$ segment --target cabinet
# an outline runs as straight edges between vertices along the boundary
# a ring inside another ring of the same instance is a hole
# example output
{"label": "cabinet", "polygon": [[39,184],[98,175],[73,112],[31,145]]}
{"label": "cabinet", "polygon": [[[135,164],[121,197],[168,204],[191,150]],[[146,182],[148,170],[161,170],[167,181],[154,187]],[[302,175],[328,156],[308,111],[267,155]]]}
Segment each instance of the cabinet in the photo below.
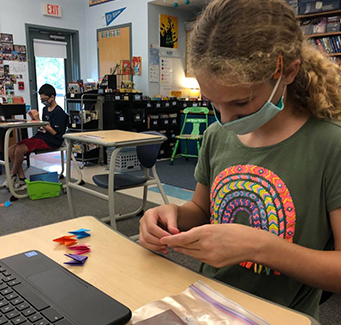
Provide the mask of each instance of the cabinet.
{"label": "cabinet", "polygon": [[[84,93],[82,94],[67,94],[65,97],[65,108],[70,117],[68,132],[74,132],[95,131],[103,129],[103,106],[104,98],[102,95],[95,93]],[[103,148],[89,144],[79,143],[80,144],[75,143],[73,150],[76,159],[82,162],[80,168],[83,168],[86,163],[91,161],[103,163]]]}
{"label": "cabinet", "polygon": [[172,100],[168,101],[150,101],[146,102],[146,103],[147,130],[154,130],[161,133],[167,137],[167,139],[161,146],[160,152],[158,158],[170,158],[172,153],[176,140],[175,136],[180,134],[180,119],[181,103],[176,100]]}

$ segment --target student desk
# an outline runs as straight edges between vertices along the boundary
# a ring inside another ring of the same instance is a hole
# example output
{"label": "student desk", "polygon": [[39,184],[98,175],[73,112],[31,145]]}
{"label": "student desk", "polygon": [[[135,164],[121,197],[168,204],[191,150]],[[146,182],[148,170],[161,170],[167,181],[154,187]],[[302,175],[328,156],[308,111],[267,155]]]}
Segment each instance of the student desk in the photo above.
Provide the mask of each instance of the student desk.
{"label": "student desk", "polygon": [[[8,150],[9,148],[9,140],[11,132],[16,129],[25,129],[33,127],[40,127],[45,126],[49,124],[49,122],[44,121],[24,120],[22,121],[14,122],[10,122],[0,123],[0,129],[7,129],[5,134],[4,145],[4,160],[0,160],[0,165],[4,165],[7,179],[10,180],[10,170]],[[12,193],[11,202],[19,198],[24,198],[28,197],[28,194],[17,194],[14,189],[12,182],[9,181],[9,188],[11,195]]]}
{"label": "student desk", "polygon": [[[74,208],[71,189],[75,189],[105,200],[109,201],[109,217],[111,226],[116,230],[116,224],[114,208],[114,176],[115,162],[117,155],[121,149],[125,147],[158,144],[166,140],[166,137],[162,136],[117,130],[109,130],[107,131],[101,131],[77,133],[69,133],[64,135],[64,137],[67,141],[67,158],[66,181],[68,200],[72,217],[76,217],[76,213]],[[73,145],[75,141],[83,143],[88,143],[95,144],[106,147],[115,147],[112,153],[110,162],[109,173],[108,195],[103,194],[93,190],[84,187],[70,181],[71,169],[70,165]],[[161,186],[160,191],[163,191]],[[163,195],[165,197],[164,192]]]}
{"label": "student desk", "polygon": [[[38,250],[62,265],[75,274],[127,306],[133,311],[150,302],[161,299],[167,296],[181,293],[190,285],[198,280],[202,281],[225,296],[266,320],[272,325],[317,325],[317,321],[303,314],[262,299],[207,278],[201,275],[172,262],[150,251],[145,249],[96,219],[92,217],[82,217],[46,226],[12,234],[0,237],[0,258],[31,250]],[[90,229],[91,236],[80,240],[80,244],[91,245],[91,252],[85,255],[90,256],[83,267],[75,266],[67,266],[62,263],[68,260],[63,254],[72,252],[63,245],[59,245],[51,240],[64,235],[69,231],[76,230],[80,228]]]}

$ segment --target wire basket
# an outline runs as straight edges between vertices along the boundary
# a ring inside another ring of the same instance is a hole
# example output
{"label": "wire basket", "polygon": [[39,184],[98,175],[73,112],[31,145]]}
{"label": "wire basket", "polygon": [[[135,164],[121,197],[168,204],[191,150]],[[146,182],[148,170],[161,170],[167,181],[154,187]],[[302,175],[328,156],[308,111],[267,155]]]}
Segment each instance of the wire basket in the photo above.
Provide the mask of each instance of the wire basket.
{"label": "wire basket", "polygon": [[[141,169],[140,162],[137,156],[136,149],[136,147],[129,147],[121,149],[116,158],[115,163],[115,171],[123,172],[130,171],[139,170]],[[112,147],[106,150],[107,156],[107,166],[109,169],[111,158],[112,151],[116,148]]]}

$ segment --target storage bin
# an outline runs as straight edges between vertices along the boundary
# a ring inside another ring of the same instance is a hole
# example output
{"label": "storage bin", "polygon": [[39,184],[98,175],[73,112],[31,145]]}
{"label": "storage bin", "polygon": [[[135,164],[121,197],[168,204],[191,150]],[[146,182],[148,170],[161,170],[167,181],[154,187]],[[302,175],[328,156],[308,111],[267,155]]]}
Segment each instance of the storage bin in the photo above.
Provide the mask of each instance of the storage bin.
{"label": "storage bin", "polygon": [[167,114],[160,114],[159,117],[161,125],[161,127],[168,127],[169,125],[169,115]]}
{"label": "storage bin", "polygon": [[169,108],[171,105],[172,104],[168,101],[162,101],[162,108]]}
{"label": "storage bin", "polygon": [[331,11],[336,10],[341,8],[341,1],[339,0],[329,0],[327,1],[323,1],[322,10],[323,11]]}
{"label": "storage bin", "polygon": [[340,17],[338,16],[334,16],[332,17],[328,17],[327,20],[327,24],[326,31],[327,33],[336,32],[340,31]]}
{"label": "storage bin", "polygon": [[34,181],[32,182],[26,179],[25,181],[27,185],[27,190],[29,197],[33,200],[48,198],[55,197],[59,196],[63,185],[62,183],[57,183],[42,181]]}
{"label": "storage bin", "polygon": [[299,13],[300,15],[316,13],[316,12],[320,12],[322,11],[323,3],[322,1],[301,0],[299,3]]}
{"label": "storage bin", "polygon": [[133,123],[145,123],[145,110],[142,108],[135,108],[137,109],[132,109],[132,119]]}
{"label": "storage bin", "polygon": [[161,108],[161,104],[162,105],[161,101],[154,101],[153,104],[153,108]]}
{"label": "storage bin", "polygon": [[132,93],[131,96],[132,100],[135,101],[141,101],[142,99],[142,93]]}
{"label": "storage bin", "polygon": [[301,0],[299,3],[299,13],[300,15],[316,13],[316,12],[329,11],[340,9],[340,0],[333,0],[317,1],[305,0]]}
{"label": "storage bin", "polygon": [[324,33],[326,32],[327,20],[327,19],[323,17],[324,18],[315,19],[313,26],[313,34],[320,33]]}
{"label": "storage bin", "polygon": [[[137,156],[136,149],[136,147],[129,147],[121,149],[116,158],[115,163],[115,171],[123,172],[127,171],[140,170],[141,168],[140,166],[140,162]],[[111,155],[115,147],[111,147],[106,149],[107,157],[107,166],[109,169],[111,159]]]}
{"label": "storage bin", "polygon": [[148,124],[148,128],[153,128],[154,126],[154,128],[159,126],[159,115],[149,115],[148,118],[149,122]]}

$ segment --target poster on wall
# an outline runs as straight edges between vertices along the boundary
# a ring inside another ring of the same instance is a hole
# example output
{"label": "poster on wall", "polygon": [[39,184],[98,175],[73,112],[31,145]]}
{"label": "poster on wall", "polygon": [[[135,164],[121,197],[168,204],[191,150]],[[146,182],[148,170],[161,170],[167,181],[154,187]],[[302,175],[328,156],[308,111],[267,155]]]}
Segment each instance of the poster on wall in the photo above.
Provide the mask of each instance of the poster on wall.
{"label": "poster on wall", "polygon": [[166,15],[160,14],[160,47],[172,48],[177,49],[178,47],[178,18],[173,16]]}
{"label": "poster on wall", "polygon": [[149,79],[150,83],[159,83],[159,78],[160,74],[159,69],[159,65],[150,65],[150,69],[149,74],[150,74]]}
{"label": "poster on wall", "polygon": [[0,33],[0,42],[5,43],[13,44],[13,35],[11,34]]}
{"label": "poster on wall", "polygon": [[141,76],[142,72],[142,66],[141,57],[132,56],[132,72],[133,76]]}
{"label": "poster on wall", "polygon": [[89,7],[104,3],[112,1],[116,1],[114,0],[89,0]]}
{"label": "poster on wall", "polygon": [[151,65],[159,65],[160,61],[160,49],[156,46],[151,44],[150,46],[149,57],[149,61]]}
{"label": "poster on wall", "polygon": [[160,62],[160,50],[158,46],[156,45],[150,44],[149,57],[149,65],[150,63],[149,70],[149,79],[150,83],[159,83],[160,72],[159,68]]}
{"label": "poster on wall", "polygon": [[169,96],[172,89],[173,81],[172,74],[173,76],[173,59],[165,58],[161,58],[160,63],[160,94],[164,96]]}

